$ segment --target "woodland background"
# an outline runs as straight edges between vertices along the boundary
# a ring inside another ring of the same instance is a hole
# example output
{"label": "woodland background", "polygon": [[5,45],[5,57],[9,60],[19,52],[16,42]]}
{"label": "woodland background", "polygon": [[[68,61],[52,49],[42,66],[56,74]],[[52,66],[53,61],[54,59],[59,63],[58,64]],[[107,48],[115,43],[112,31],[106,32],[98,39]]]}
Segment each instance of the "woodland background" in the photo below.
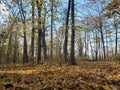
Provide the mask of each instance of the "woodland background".
{"label": "woodland background", "polygon": [[0,90],[120,90],[120,0],[0,0]]}
{"label": "woodland background", "polygon": [[119,10],[120,12],[120,4],[119,0],[85,0],[75,1],[67,0],[69,1],[51,0],[15,0],[1,0],[1,23],[0,28],[1,26],[0,35],[0,56],[1,54],[0,61],[2,63],[25,63],[29,62],[42,63],[46,60],[50,60],[54,62],[54,60],[63,61],[68,61],[72,64],[76,63],[75,59],[103,60],[107,59],[108,60],[115,56],[115,57],[119,58],[120,46],[119,41],[120,15]]}

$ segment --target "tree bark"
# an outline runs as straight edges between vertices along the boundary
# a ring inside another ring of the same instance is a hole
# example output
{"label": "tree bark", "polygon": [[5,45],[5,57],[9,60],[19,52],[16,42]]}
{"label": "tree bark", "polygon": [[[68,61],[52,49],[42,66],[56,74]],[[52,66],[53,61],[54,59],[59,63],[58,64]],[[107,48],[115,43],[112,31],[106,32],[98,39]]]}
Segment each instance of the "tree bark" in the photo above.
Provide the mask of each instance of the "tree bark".
{"label": "tree bark", "polygon": [[102,22],[100,20],[100,30],[102,41],[103,49],[103,53],[104,57],[103,55],[104,59],[106,59],[106,57],[105,44],[104,37],[102,27]]}
{"label": "tree bark", "polygon": [[42,34],[43,38],[42,42],[43,44],[44,56],[44,61],[47,57],[47,49],[45,37],[45,30],[46,32],[45,24],[46,16],[46,12],[44,16],[43,29],[43,33]]}
{"label": "tree bark", "polygon": [[31,2],[32,6],[32,29],[31,36],[32,34],[31,39],[31,53],[30,51],[31,55],[31,62],[34,62],[34,34],[35,30],[34,25],[34,12],[35,14],[34,10],[35,4],[34,0],[32,0],[32,4]]}
{"label": "tree bark", "polygon": [[22,27],[25,27],[24,30],[25,28],[23,35],[24,33],[24,41],[23,54],[23,63],[27,63],[28,62],[27,49],[27,40],[26,33],[26,29],[25,21],[23,23],[24,26]]}
{"label": "tree bark", "polygon": [[75,26],[74,22],[75,24],[74,17],[74,0],[70,0],[72,1],[71,4],[71,17],[72,23],[72,27],[71,31],[72,29],[71,42],[71,54],[70,52],[71,65],[76,65],[75,54],[74,48],[75,44]]}
{"label": "tree bark", "polygon": [[51,8],[51,53],[50,51],[51,55],[51,62],[53,58],[53,0],[51,0],[51,5],[52,3]]}
{"label": "tree bark", "polygon": [[27,63],[28,62],[27,49],[27,43],[26,30],[26,13],[24,9],[23,10],[23,5],[22,0],[17,0],[18,6],[19,6],[20,14],[22,20],[23,26],[23,40],[24,38],[23,47],[23,63]]}
{"label": "tree bark", "polygon": [[7,52],[6,57],[6,63],[10,63],[11,56],[12,46],[12,35],[10,35],[9,40]]}
{"label": "tree bark", "polygon": [[41,3],[40,5],[38,0],[37,0],[36,4],[37,3],[38,17],[38,28],[39,26],[38,33],[38,50],[37,63],[39,64],[41,62],[41,58],[42,52],[41,54],[42,50],[42,44],[41,46],[42,38],[42,30],[41,23],[42,25],[41,20],[41,15],[42,5]]}
{"label": "tree bark", "polygon": [[114,22],[115,34],[115,55],[117,55],[117,51],[118,39],[118,31],[117,24],[114,16]]}
{"label": "tree bark", "polygon": [[66,19],[66,23],[64,24],[66,24],[65,35],[64,48],[64,58],[65,62],[68,61],[67,56],[68,56],[68,52],[67,48],[68,44],[68,28],[69,18],[70,8],[71,0],[69,0],[68,5],[67,15]]}
{"label": "tree bark", "polygon": [[18,56],[17,57],[18,49],[18,44],[17,35],[15,35],[14,44],[14,54],[13,63],[16,63],[17,62],[17,58]]}

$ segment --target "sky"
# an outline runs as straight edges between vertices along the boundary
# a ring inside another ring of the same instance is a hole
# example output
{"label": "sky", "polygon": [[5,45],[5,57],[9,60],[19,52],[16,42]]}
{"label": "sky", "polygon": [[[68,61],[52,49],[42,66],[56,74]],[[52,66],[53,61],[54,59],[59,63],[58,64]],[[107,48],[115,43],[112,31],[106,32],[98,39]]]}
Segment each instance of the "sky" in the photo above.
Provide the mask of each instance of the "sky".
{"label": "sky", "polygon": [[9,15],[9,11],[7,10],[9,9],[1,0],[0,2],[0,16],[8,16]]}
{"label": "sky", "polygon": [[8,7],[1,1],[0,2],[0,29],[4,29],[6,27],[7,23],[5,23],[5,19],[6,21],[9,15]]}

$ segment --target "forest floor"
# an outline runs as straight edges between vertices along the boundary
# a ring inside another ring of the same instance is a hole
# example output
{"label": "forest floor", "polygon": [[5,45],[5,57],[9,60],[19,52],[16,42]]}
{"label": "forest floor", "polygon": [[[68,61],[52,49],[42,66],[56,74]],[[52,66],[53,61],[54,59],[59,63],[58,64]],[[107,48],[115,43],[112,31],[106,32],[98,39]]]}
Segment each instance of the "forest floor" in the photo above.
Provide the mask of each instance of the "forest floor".
{"label": "forest floor", "polygon": [[62,65],[50,65],[46,64],[38,65],[15,65],[3,66],[5,65],[0,66],[0,90],[120,90],[120,63],[113,62],[109,61],[79,61],[77,65],[72,65],[74,66],[64,64]]}

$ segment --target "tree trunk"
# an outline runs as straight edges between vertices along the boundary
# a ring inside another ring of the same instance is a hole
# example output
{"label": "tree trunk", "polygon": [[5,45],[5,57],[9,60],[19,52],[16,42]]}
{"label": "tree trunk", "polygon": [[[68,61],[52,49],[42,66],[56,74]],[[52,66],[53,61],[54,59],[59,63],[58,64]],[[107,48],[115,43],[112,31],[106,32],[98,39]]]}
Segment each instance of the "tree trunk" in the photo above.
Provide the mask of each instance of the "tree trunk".
{"label": "tree trunk", "polygon": [[27,44],[26,31],[26,27],[25,20],[23,23],[24,27],[23,25],[24,29],[24,40],[23,53],[23,63],[27,63],[28,62],[27,49]]}
{"label": "tree trunk", "polygon": [[117,55],[117,47],[118,43],[117,45],[118,41],[118,31],[117,24],[114,16],[114,22],[115,34],[115,55]]}
{"label": "tree trunk", "polygon": [[22,0],[17,0],[20,12],[21,20],[22,18],[23,28],[23,36],[24,34],[23,39],[24,39],[23,46],[24,44],[23,49],[23,63],[27,63],[28,62],[27,49],[27,43],[26,30],[26,13],[23,8],[23,5]]}
{"label": "tree trunk", "polygon": [[38,57],[37,55],[38,59],[37,57],[37,63],[40,63],[41,62],[41,58],[42,52],[41,54],[42,50],[41,42],[42,40],[42,30],[41,23],[42,25],[41,20],[41,15],[42,5],[43,4],[39,5],[39,1],[37,0],[37,4],[38,14],[38,27],[39,25],[38,34]]}
{"label": "tree trunk", "polygon": [[105,46],[104,37],[102,27],[102,22],[100,20],[100,31],[102,40],[103,50],[103,58],[106,59],[106,57]]}
{"label": "tree trunk", "polygon": [[83,46],[81,36],[79,36],[79,40],[77,41],[78,45],[79,57],[83,56]]}
{"label": "tree trunk", "polygon": [[71,61],[71,65],[75,65],[76,64],[75,55],[74,47],[75,45],[75,30],[74,17],[74,0],[70,0],[72,1],[71,4],[71,17],[72,23],[72,27],[71,31],[72,29],[71,42],[71,52],[70,55],[71,53],[70,57]]}
{"label": "tree trunk", "polygon": [[46,25],[45,26],[46,22],[46,12],[45,12],[43,24],[43,35],[42,33],[43,39],[42,37],[43,40],[42,41],[44,53],[44,60],[47,59],[47,49],[45,37]]}
{"label": "tree trunk", "polygon": [[85,30],[85,58],[87,55],[87,30]]}
{"label": "tree trunk", "polygon": [[13,63],[16,63],[17,61],[17,59],[18,47],[17,35],[15,35],[14,44],[14,54]]}
{"label": "tree trunk", "polygon": [[47,49],[45,37],[45,28],[42,29],[44,29],[43,32],[43,41],[42,39],[44,53],[44,61],[47,57]]}
{"label": "tree trunk", "polygon": [[32,34],[31,41],[31,53],[30,51],[31,55],[31,59],[30,57],[32,63],[33,61],[34,63],[34,34],[35,30],[34,25],[34,12],[35,14],[34,9],[35,5],[33,4],[35,3],[34,0],[32,0],[32,4],[31,2],[32,6],[32,31],[31,36]]}
{"label": "tree trunk", "polygon": [[97,31],[95,31],[96,37],[96,44],[95,42],[96,46],[95,55],[95,60],[98,60],[98,36],[97,38],[98,34],[97,36]]}
{"label": "tree trunk", "polygon": [[64,24],[66,24],[65,35],[64,48],[64,60],[67,61],[68,61],[67,58],[68,53],[67,49],[68,43],[68,28],[69,18],[70,8],[71,0],[69,0],[68,5],[67,15],[66,19],[66,23]]}
{"label": "tree trunk", "polygon": [[51,62],[53,58],[53,0],[51,0],[51,5],[52,3],[51,8]]}
{"label": "tree trunk", "polygon": [[117,27],[115,27],[116,33],[115,39],[116,37],[115,42],[115,55],[117,55],[117,43],[118,39],[117,41],[118,36],[117,32],[118,33]]}
{"label": "tree trunk", "polygon": [[12,45],[12,35],[10,34],[8,46],[6,57],[6,63],[10,63],[11,55],[12,47],[11,43]]}
{"label": "tree trunk", "polygon": [[106,58],[105,49],[104,40],[103,31],[101,29],[101,35],[103,48],[103,54],[104,60]]}

